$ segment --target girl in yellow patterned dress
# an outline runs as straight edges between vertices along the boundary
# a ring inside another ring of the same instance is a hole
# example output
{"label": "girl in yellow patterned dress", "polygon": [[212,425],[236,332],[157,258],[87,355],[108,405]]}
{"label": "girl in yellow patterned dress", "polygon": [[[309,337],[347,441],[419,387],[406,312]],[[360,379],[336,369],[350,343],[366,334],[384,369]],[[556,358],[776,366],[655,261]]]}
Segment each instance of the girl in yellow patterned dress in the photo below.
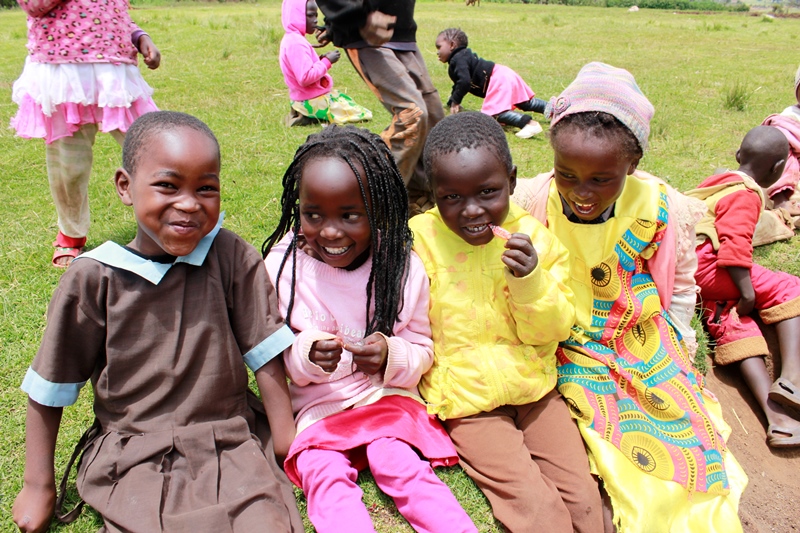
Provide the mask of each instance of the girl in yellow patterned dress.
{"label": "girl in yellow patterned dress", "polygon": [[[683,337],[694,305],[693,274],[697,264],[685,261],[676,233],[682,230],[678,211],[685,208],[681,195],[656,178],[633,175],[647,143],[653,108],[628,71],[600,63],[589,63],[565,91],[549,103],[551,143],[555,152],[553,172],[533,179],[514,195],[568,247],[571,261],[570,286],[575,294],[577,318],[570,337],[557,351],[559,369],[558,388],[570,406],[587,447],[593,472],[598,476],[607,495],[606,531],[626,532],[741,532],[737,510],[739,498],[748,480],[724,444],[730,429],[723,421],[717,400],[703,389],[702,377],[694,368]],[[689,300],[676,297],[682,291],[692,295]]]}

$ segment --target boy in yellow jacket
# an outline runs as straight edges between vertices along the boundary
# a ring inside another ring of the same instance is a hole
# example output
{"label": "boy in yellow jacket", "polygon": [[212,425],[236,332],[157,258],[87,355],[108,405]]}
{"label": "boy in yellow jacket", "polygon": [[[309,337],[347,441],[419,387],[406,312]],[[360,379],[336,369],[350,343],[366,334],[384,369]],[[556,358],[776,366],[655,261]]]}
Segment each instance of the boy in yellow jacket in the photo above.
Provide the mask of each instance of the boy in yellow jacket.
{"label": "boy in yellow jacket", "polygon": [[567,285],[569,270],[567,250],[541,223],[508,200],[516,183],[516,173],[502,127],[490,117],[479,113],[461,113],[449,116],[432,129],[424,150],[424,164],[435,196],[436,208],[409,220],[415,238],[414,249],[422,260],[432,284],[430,317],[434,343],[434,365],[420,383],[420,393],[429,403],[429,411],[439,415],[455,444],[465,469],[489,499],[495,516],[511,532],[533,531],[544,527],[553,532],[600,532],[603,528],[599,490],[589,471],[588,460],[577,428],[562,397],[556,392],[556,344],[568,337],[575,317],[572,292]]}

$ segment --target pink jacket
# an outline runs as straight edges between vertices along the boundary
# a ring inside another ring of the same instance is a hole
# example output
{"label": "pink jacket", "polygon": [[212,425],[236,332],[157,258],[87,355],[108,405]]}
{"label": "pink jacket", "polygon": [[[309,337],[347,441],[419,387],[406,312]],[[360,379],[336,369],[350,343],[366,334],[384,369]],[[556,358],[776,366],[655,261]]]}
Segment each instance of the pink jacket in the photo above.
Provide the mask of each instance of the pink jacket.
{"label": "pink jacket", "polygon": [[22,9],[28,14],[28,48],[30,60],[37,63],[63,64],[68,63],[92,63],[137,64],[137,49],[132,41],[132,37],[138,38],[143,33],[128,15],[128,0],[109,0],[100,2],[96,0],[17,0]]}
{"label": "pink jacket", "polygon": [[774,114],[769,116],[763,121],[762,125],[777,127],[786,137],[790,146],[790,150],[784,170],[778,181],[767,190],[768,197],[772,197],[776,194],[785,191],[789,191],[794,192],[800,179],[800,164],[797,157],[800,156],[800,120],[786,114],[791,108],[791,107],[780,114]]}
{"label": "pink jacket", "polygon": [[305,37],[306,17],[306,0],[283,0],[282,9],[282,23],[286,33],[282,39],[280,46],[279,59],[280,67],[292,101],[302,101],[311,99],[331,92],[333,85],[332,77],[327,73],[331,66],[330,61],[326,58],[320,59],[315,50]]}
{"label": "pink jacket", "polygon": [[[411,397],[420,401],[417,384],[433,363],[433,344],[428,313],[430,293],[427,274],[419,257],[412,252],[404,293],[404,305],[394,329],[394,336],[387,338],[388,356],[385,372],[371,376],[355,370],[350,352],[344,350],[337,369],[330,375],[308,359],[311,346],[317,340],[339,337],[351,342],[364,338],[367,285],[371,268],[371,260],[353,271],[331,267],[298,249],[297,256],[296,285],[290,326],[297,335],[294,344],[284,352],[284,357],[298,433],[315,422],[349,408],[373,403],[382,397],[397,394]],[[290,234],[273,247],[265,260],[270,279],[277,288],[281,313],[284,317],[288,307],[292,271],[290,257],[278,283],[276,279],[281,261],[291,238]]]}

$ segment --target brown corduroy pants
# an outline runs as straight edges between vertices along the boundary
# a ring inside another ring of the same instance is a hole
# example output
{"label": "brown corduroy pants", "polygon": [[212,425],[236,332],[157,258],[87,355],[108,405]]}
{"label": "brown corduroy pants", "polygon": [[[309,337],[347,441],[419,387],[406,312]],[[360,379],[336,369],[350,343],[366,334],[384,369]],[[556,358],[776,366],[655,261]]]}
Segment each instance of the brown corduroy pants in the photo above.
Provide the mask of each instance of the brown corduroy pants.
{"label": "brown corduroy pants", "polygon": [[495,517],[512,533],[534,532],[565,533],[598,533],[603,531],[601,500],[597,483],[590,472],[587,455],[578,429],[562,397],[555,389],[537,402],[519,406],[502,406],[492,411],[464,418],[445,420],[444,424],[457,448],[463,468],[488,498]]}

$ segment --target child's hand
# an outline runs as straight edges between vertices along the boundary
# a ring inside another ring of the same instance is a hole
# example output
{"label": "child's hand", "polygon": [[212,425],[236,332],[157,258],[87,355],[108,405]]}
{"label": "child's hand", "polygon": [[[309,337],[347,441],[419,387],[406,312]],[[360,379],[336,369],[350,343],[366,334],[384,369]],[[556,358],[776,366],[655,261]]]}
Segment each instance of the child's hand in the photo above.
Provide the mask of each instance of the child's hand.
{"label": "child's hand", "polygon": [[378,333],[375,333],[365,338],[362,346],[356,345],[346,344],[345,348],[353,354],[353,361],[356,365],[359,371],[363,372],[369,375],[373,375],[384,369],[388,355],[388,346],[385,337]]}
{"label": "child's hand", "polygon": [[394,31],[394,25],[397,17],[383,13],[379,11],[373,11],[368,15],[364,26],[360,28],[359,32],[362,38],[371,46],[380,46],[390,41]]}
{"label": "child's hand", "polygon": [[338,50],[334,50],[324,54],[323,58],[324,57],[327,58],[331,64],[333,64],[337,62],[340,58],[340,53]]}
{"label": "child's hand", "polygon": [[330,35],[325,27],[317,27],[314,32],[314,35],[316,39],[318,44],[314,45],[312,44],[313,48],[321,48],[329,44],[331,41]]}
{"label": "child's hand", "polygon": [[158,68],[160,64],[161,56],[160,52],[149,36],[145,34],[139,38],[139,50],[143,57],[145,63],[149,69],[154,70]]}
{"label": "child's hand", "polygon": [[742,296],[737,303],[736,310],[739,316],[747,316],[753,311],[755,302],[755,295],[751,295],[748,297]]}
{"label": "child's hand", "polygon": [[25,483],[15,500],[12,509],[13,520],[21,532],[32,533],[40,533],[47,530],[51,522],[55,507],[56,495],[55,486],[38,486]]}
{"label": "child's hand", "polygon": [[504,264],[511,270],[515,277],[524,277],[531,273],[536,267],[538,263],[538,256],[529,235],[522,233],[513,233],[505,245],[506,251],[503,253],[501,258]]}
{"label": "child's hand", "polygon": [[452,114],[456,114],[460,112],[461,112],[462,108],[460,104],[452,104],[450,107],[450,113]]}
{"label": "child's hand", "polygon": [[327,373],[331,373],[335,371],[341,358],[342,350],[341,340],[336,339],[329,339],[325,340],[318,340],[313,343],[309,352],[309,357],[310,361],[320,367]]}

